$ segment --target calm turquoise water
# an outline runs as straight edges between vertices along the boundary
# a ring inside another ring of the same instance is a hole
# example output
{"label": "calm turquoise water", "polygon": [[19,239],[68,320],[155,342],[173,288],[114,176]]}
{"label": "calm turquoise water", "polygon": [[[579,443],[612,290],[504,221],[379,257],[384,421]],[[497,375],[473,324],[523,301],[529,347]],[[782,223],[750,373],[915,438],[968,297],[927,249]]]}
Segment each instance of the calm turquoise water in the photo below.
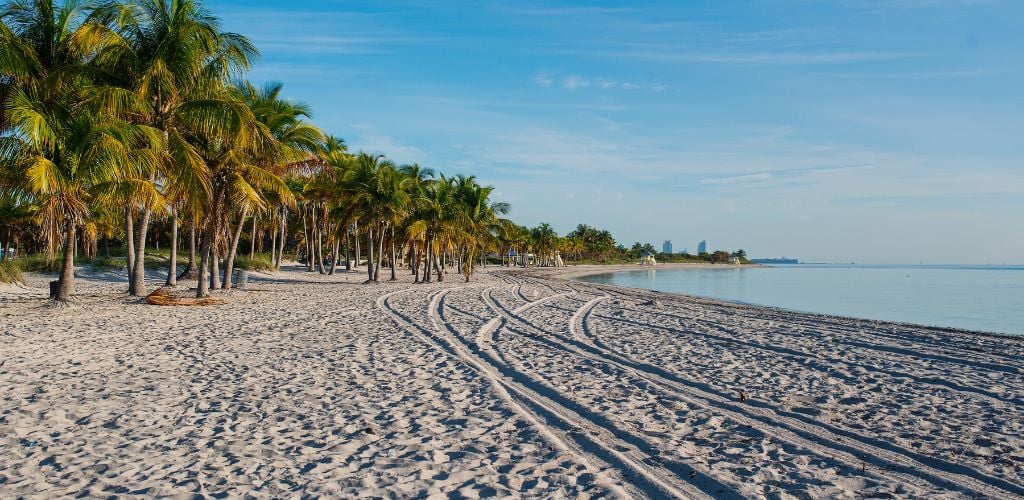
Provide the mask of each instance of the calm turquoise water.
{"label": "calm turquoise water", "polygon": [[856,265],[801,265],[763,267],[707,269],[669,269],[619,272],[578,278],[584,281],[678,293],[827,314],[1024,335],[1024,266],[878,266]]}

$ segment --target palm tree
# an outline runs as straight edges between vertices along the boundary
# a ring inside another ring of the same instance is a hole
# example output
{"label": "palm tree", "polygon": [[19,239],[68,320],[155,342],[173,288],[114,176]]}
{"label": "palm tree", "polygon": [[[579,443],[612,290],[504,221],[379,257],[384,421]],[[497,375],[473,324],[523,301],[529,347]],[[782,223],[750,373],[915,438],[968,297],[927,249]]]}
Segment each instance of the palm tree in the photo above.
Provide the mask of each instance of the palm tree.
{"label": "palm tree", "polygon": [[368,248],[368,282],[379,282],[379,272],[382,261],[384,242],[390,229],[400,223],[409,210],[410,197],[407,189],[412,183],[410,178],[401,174],[391,162],[380,155],[359,153],[353,161],[352,168],[345,172],[342,189],[350,198],[350,209],[356,219],[361,221],[366,229]]}
{"label": "palm tree", "polygon": [[[283,84],[271,81],[258,90],[251,82],[241,81],[232,89],[237,98],[246,104],[256,120],[267,131],[274,142],[272,147],[260,150],[260,155],[251,159],[259,167],[276,175],[282,175],[290,169],[294,170],[313,160],[313,153],[321,151],[324,144],[324,137],[321,130],[304,120],[312,115],[306,104],[284,100],[281,96]],[[258,203],[246,203],[238,207],[239,215],[236,227],[231,236],[224,272],[223,288],[231,288],[233,266],[242,229],[250,212],[267,208],[266,199],[271,196],[286,205],[292,202],[291,198],[275,196],[271,193],[261,193],[263,199]],[[336,140],[325,147],[336,148],[344,145]],[[328,154],[338,154],[333,148]],[[255,231],[250,237],[255,239]]]}
{"label": "palm tree", "polygon": [[[368,282],[379,282],[381,266],[388,260],[393,281],[401,255],[408,255],[416,281],[443,280],[447,266],[458,266],[469,281],[480,256],[501,246],[524,254],[534,248],[547,259],[558,237],[546,224],[533,233],[502,218],[509,206],[491,201],[493,187],[480,185],[473,176],[433,177],[433,171],[414,164],[397,167],[381,155],[349,155],[342,139],[327,137],[311,123],[309,106],[283,98],[280,82],[257,86],[240,79],[258,52],[245,37],[222,31],[220,21],[196,0],[7,0],[0,12],[0,232],[4,246],[23,235],[38,250],[64,249],[58,299],[67,301],[73,292],[75,247],[94,257],[101,238],[107,254],[110,239],[123,236],[127,254],[130,294],[145,294],[144,270],[148,232],[170,232],[171,248],[166,285],[176,285],[179,220],[189,220],[189,271],[195,267],[198,242],[197,296],[208,295],[210,287],[230,287],[235,257],[246,227],[250,227],[250,255],[269,228],[273,264],[279,267],[287,245],[302,244],[309,269],[324,272],[324,246],[331,254],[330,273],[334,272],[343,245],[349,253],[349,236],[354,236],[357,262],[360,237],[366,237]],[[289,211],[302,214],[289,221]],[[218,271],[224,257],[224,277]]]}
{"label": "palm tree", "polygon": [[507,203],[490,201],[490,197],[494,190],[492,186],[479,186],[473,177],[468,177],[462,184],[459,195],[462,207],[461,231],[466,250],[462,264],[465,281],[468,282],[474,271],[477,256],[491,246],[498,240],[496,236],[503,221],[499,216],[509,213],[510,207]]}
{"label": "palm tree", "polygon": [[[129,247],[134,247],[134,255],[129,255],[129,292],[133,295],[144,295],[144,260],[147,230],[153,211],[160,206],[146,201],[155,197],[145,195],[154,181],[162,187],[161,193],[171,199],[172,248],[177,248],[177,207],[186,201],[205,199],[211,187],[208,177],[204,176],[202,156],[188,140],[189,120],[217,118],[223,119],[225,111],[232,103],[217,91],[225,80],[245,70],[258,53],[249,40],[237,34],[222,32],[218,19],[194,0],[133,0],[129,2],[116,1],[104,4],[93,11],[84,38],[92,43],[109,85],[101,92],[110,107],[130,109],[133,122],[147,125],[161,131],[166,139],[166,149],[155,169],[145,172],[126,186],[126,224],[133,224],[133,213],[140,213],[134,241],[129,241]],[[168,270],[168,284],[176,273],[176,255],[172,255]]]}
{"label": "palm tree", "polygon": [[538,259],[538,265],[545,266],[550,265],[555,249],[558,237],[557,233],[554,230],[548,223],[542,223],[531,231],[533,240],[536,246],[536,251]]}
{"label": "palm tree", "polygon": [[78,230],[90,213],[89,201],[108,199],[122,181],[156,165],[153,146],[163,142],[148,128],[129,124],[110,108],[101,87],[94,87],[91,68],[97,65],[98,55],[86,60],[85,54],[93,54],[88,43],[91,24],[84,23],[86,5],[81,2],[66,2],[58,6],[51,0],[11,1],[0,15],[6,25],[3,31],[4,39],[17,38],[16,43],[5,46],[5,66],[14,66],[17,61],[34,63],[21,76],[13,72],[5,91],[4,124],[17,132],[5,138],[6,150],[18,152],[8,155],[18,159],[27,193],[36,198],[39,208],[39,219],[51,254],[60,243],[64,246],[57,301],[68,301],[74,289],[74,249]]}

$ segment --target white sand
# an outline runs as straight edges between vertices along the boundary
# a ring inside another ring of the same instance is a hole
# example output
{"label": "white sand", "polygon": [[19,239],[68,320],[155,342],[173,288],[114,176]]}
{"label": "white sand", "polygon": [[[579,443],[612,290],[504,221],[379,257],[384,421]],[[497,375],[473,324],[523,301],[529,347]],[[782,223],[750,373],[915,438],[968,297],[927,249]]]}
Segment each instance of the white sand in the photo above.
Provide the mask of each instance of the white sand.
{"label": "white sand", "polygon": [[1024,492],[1024,340],[888,323],[833,318],[560,280],[543,271],[482,274],[467,286],[455,274],[442,284],[414,285],[403,271],[402,282],[363,286],[361,272],[330,277],[292,270],[251,279],[252,290],[224,292],[228,305],[204,307],[150,307],[125,298],[123,278],[110,273],[80,280],[78,305],[64,310],[46,306],[44,276],[31,276],[29,289],[0,288],[0,497],[142,494],[389,496],[855,497],[860,496],[1015,497]]}

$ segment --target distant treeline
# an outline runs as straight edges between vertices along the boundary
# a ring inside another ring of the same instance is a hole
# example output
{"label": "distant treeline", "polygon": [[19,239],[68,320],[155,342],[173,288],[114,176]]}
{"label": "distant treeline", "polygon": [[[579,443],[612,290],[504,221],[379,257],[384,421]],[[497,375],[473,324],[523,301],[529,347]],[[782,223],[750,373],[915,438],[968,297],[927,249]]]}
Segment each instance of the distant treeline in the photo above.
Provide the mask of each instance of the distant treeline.
{"label": "distant treeline", "polygon": [[746,264],[750,263],[744,250],[740,249],[734,252],[718,251],[696,255],[686,254],[667,254],[657,251],[652,244],[635,242],[630,248],[617,242],[610,231],[581,224],[564,236],[559,236],[549,224],[544,223],[533,228],[511,225],[499,235],[499,239],[506,248],[509,255],[520,256],[527,253],[538,254],[541,265],[557,252],[566,263],[591,264],[619,264],[635,262],[645,254],[653,255],[658,262],[687,263],[728,263],[734,260]]}

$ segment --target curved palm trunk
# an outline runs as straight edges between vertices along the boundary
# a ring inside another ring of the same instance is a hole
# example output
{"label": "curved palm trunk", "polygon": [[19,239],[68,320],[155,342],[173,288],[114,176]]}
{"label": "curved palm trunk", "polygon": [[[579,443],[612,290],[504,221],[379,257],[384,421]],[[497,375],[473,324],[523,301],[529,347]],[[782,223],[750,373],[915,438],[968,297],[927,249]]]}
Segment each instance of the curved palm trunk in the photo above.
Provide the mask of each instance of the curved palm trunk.
{"label": "curved palm trunk", "polygon": [[145,252],[148,227],[152,214],[152,210],[146,207],[140,220],[137,235],[137,240],[132,271],[130,275],[130,286],[129,291],[130,295],[135,296],[145,295],[145,260],[144,256]]}
{"label": "curved palm trunk", "polygon": [[270,258],[272,266],[276,267],[278,259],[277,256],[277,236],[278,232],[276,227],[272,227],[270,233],[271,231],[271,253]]}
{"label": "curved palm trunk", "polygon": [[133,210],[129,204],[125,209],[125,225],[126,235],[125,239],[126,251],[127,268],[129,275],[129,287],[134,267],[135,252],[134,233],[134,225]]}
{"label": "curved palm trunk", "polygon": [[224,276],[223,282],[221,288],[226,289],[232,288],[234,263],[243,227],[248,216],[249,208],[244,208],[240,219],[231,239],[228,256],[225,263]]}
{"label": "curved palm trunk", "polygon": [[373,252],[374,244],[373,233],[372,229],[368,228],[367,232],[368,252],[367,266],[368,274],[368,278],[367,282],[371,282],[374,278],[373,257]]}
{"label": "curved palm trunk", "polygon": [[198,276],[196,258],[197,242],[197,230],[196,217],[193,213],[189,226],[190,230],[189,239],[189,259],[185,269],[178,277],[178,279],[194,279]]}
{"label": "curved palm trunk", "polygon": [[74,293],[74,252],[76,237],[76,225],[69,221],[67,224],[67,232],[63,252],[61,272],[59,276],[59,282],[58,291],[55,300],[63,302],[67,302]]}
{"label": "curved palm trunk", "polygon": [[330,263],[330,267],[328,275],[334,275],[336,270],[339,258],[340,246],[340,238],[335,237],[333,244],[332,251],[332,255]]}
{"label": "curved palm trunk", "polygon": [[355,265],[358,269],[361,259],[361,250],[360,245],[361,245],[358,234],[358,222],[354,226],[354,230],[353,235],[355,247]]}
{"label": "curved palm trunk", "polygon": [[437,282],[444,282],[444,269],[443,267],[444,251],[439,249],[434,254],[433,262],[434,268],[437,274]]}
{"label": "curved palm trunk", "polygon": [[386,232],[383,225],[379,231],[379,239],[376,258],[376,263],[374,271],[374,280],[375,282],[379,281],[380,277],[380,271],[382,264],[382,260],[384,252],[384,241]]}
{"label": "curved palm trunk", "polygon": [[311,236],[307,222],[307,211],[304,207],[302,215],[303,225],[303,234],[305,241],[307,272],[313,272],[313,262],[312,249]]}
{"label": "curved palm trunk", "polygon": [[165,285],[168,286],[176,286],[177,276],[178,227],[177,208],[172,206],[171,217],[172,226],[171,229],[171,237],[170,256],[168,266],[168,273]]}
{"label": "curved palm trunk", "polygon": [[280,270],[286,243],[287,233],[287,218],[288,212],[287,207],[282,207],[280,234],[279,242],[280,248],[275,266],[275,270]]}

